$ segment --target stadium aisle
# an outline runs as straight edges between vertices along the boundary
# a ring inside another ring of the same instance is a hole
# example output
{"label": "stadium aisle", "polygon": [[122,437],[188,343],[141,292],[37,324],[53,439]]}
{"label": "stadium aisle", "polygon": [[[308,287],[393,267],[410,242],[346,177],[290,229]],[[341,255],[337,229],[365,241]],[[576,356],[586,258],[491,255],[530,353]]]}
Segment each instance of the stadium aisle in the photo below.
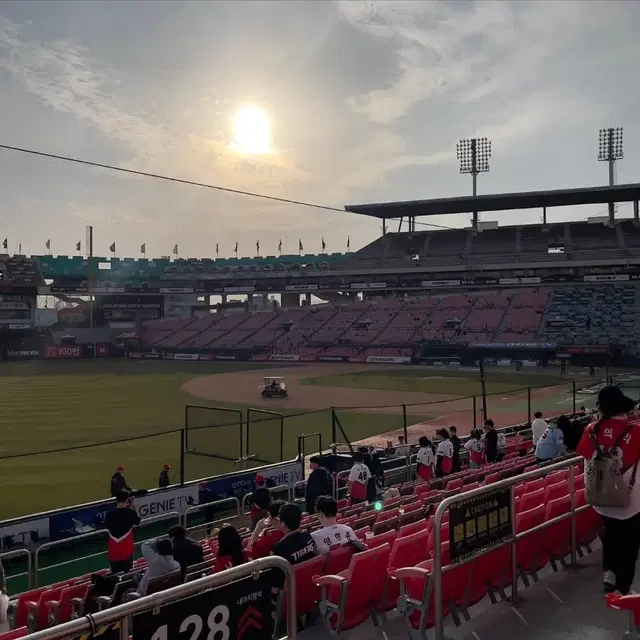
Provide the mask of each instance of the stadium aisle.
{"label": "stadium aisle", "polygon": [[[581,569],[571,572],[543,572],[539,583],[521,592],[525,600],[517,610],[505,604],[491,606],[486,598],[487,605],[485,611],[479,611],[479,607],[484,607],[484,602],[472,609],[472,620],[457,629],[450,623],[446,624],[445,633],[447,640],[557,640],[621,640],[628,627],[627,613],[606,608],[601,589],[601,554],[599,550],[580,560]],[[371,640],[384,637],[376,634],[372,624],[367,622],[354,631],[344,633],[345,640]],[[407,639],[406,627],[401,619],[394,617],[384,625],[388,640]],[[326,636],[319,627],[315,627],[300,634],[300,640],[324,640]],[[432,639],[433,631],[428,629],[427,636]]]}

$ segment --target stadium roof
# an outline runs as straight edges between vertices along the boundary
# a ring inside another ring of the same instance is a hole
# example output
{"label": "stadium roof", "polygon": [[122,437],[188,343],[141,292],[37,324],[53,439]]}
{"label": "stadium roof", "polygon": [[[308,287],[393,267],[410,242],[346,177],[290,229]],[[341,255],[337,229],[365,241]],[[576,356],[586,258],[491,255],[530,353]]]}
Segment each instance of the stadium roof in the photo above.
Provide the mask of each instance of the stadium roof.
{"label": "stadium roof", "polygon": [[604,204],[636,201],[640,200],[640,183],[611,186],[606,186],[517,193],[491,194],[484,195],[443,198],[428,200],[406,201],[372,204],[350,205],[345,206],[345,211],[382,219],[468,213],[531,209],[549,207],[572,206],[594,204]]}

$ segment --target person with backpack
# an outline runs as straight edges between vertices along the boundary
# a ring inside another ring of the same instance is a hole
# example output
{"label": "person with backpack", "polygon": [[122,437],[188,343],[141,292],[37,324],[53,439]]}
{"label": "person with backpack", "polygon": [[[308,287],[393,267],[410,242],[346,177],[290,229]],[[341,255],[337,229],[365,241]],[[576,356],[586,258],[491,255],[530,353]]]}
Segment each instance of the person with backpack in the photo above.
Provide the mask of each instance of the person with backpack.
{"label": "person with backpack", "polygon": [[640,427],[629,421],[627,414],[633,409],[634,401],[623,394],[619,387],[609,386],[602,389],[598,396],[598,407],[601,418],[586,428],[577,447],[577,453],[585,458],[585,499],[601,517],[603,526],[602,540],[604,577],[603,584],[605,593],[618,592],[623,595],[629,594],[635,575],[635,570],[640,544],[640,489],[636,483],[636,478],[640,453]]}

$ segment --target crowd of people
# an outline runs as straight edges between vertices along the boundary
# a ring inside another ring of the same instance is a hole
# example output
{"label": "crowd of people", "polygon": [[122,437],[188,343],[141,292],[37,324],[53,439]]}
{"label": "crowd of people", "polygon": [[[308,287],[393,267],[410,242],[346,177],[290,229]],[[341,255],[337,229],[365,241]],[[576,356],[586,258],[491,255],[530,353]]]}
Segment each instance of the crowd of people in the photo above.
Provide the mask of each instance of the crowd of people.
{"label": "crowd of people", "polygon": [[[616,386],[606,386],[598,395],[597,412],[582,408],[574,417],[561,416],[552,421],[545,420],[541,412],[535,412],[531,427],[535,457],[539,463],[546,463],[573,451],[585,459],[585,498],[602,518],[603,584],[606,593],[629,594],[635,575],[635,568],[640,546],[640,490],[636,478],[640,455],[640,428],[632,416],[636,404]],[[216,573],[268,555],[280,556],[295,565],[340,546],[351,545],[356,551],[365,549],[351,527],[338,521],[338,504],[333,495],[333,476],[322,464],[314,463],[308,479],[305,496],[306,511],[317,516],[320,527],[313,532],[301,527],[303,511],[296,503],[274,500],[263,476],[257,475],[249,521],[250,537],[244,537],[236,527],[226,524],[214,529],[212,514],[205,506],[206,534],[212,536],[215,559],[206,571]],[[104,525],[109,534],[107,551],[112,576],[135,575],[135,591],[146,596],[153,581],[164,576],[176,576],[183,582],[189,569],[203,562],[205,552],[202,543],[189,537],[181,525],[173,525],[165,536],[144,542],[140,549],[147,563],[137,571],[134,567],[134,530],[141,522],[133,495],[122,475],[124,469],[119,467],[112,481],[117,506],[106,515]],[[432,440],[425,436],[420,437],[416,454],[416,478],[425,481],[459,472],[465,463],[470,469],[499,461],[507,445],[505,436],[496,430],[494,422],[488,418],[481,429],[473,430],[464,445],[458,436],[456,427],[438,430]],[[390,497],[380,454],[362,448],[354,452],[347,482],[350,503],[372,502]],[[389,442],[384,455],[410,456],[413,450],[403,438],[395,448]],[[0,563],[0,594],[7,594],[4,573]],[[207,495],[202,495],[201,504],[208,504]]]}

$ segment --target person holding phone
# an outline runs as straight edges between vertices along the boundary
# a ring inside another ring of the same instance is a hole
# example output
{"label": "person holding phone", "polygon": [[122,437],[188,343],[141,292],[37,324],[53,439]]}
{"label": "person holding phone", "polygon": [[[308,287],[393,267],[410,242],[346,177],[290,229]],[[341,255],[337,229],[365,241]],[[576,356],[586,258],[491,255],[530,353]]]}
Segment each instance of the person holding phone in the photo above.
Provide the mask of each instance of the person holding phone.
{"label": "person holding phone", "polygon": [[120,490],[116,496],[116,508],[106,514],[105,527],[109,533],[107,554],[112,573],[126,573],[132,570],[135,550],[134,527],[140,525],[141,519],[135,507],[133,496],[127,490]]}

